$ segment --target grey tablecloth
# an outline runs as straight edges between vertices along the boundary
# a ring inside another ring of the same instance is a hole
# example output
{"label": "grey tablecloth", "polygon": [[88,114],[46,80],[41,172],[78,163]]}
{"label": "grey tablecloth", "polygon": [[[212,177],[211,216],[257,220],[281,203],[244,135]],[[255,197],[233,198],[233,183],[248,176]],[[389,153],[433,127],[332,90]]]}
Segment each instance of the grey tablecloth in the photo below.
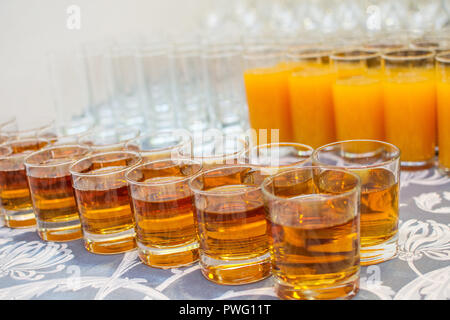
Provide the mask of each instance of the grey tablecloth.
{"label": "grey tablecloth", "polygon": [[[214,299],[277,299],[273,291],[271,278],[253,284],[238,286],[221,286],[210,282],[201,275],[198,264],[189,267],[164,270],[151,268],[141,263],[135,251],[117,255],[105,256],[88,253],[84,248],[81,240],[64,243],[54,243],[41,241],[34,229],[11,229],[0,226],[0,299]],[[361,267],[361,288],[355,299],[450,299],[450,179],[442,176],[433,169],[424,171],[412,172],[403,172],[401,178],[400,210],[399,255],[394,259],[375,266]]]}

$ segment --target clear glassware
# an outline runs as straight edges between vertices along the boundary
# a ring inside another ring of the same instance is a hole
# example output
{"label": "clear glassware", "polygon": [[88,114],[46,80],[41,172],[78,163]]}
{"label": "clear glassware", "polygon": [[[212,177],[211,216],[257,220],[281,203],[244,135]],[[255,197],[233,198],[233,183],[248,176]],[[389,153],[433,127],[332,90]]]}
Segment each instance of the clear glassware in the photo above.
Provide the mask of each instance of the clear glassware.
{"label": "clear glassware", "polygon": [[242,47],[239,43],[207,43],[203,50],[202,57],[205,67],[205,71],[209,102],[214,111],[220,128],[225,132],[233,132],[242,131],[246,124],[247,105],[245,95],[245,90],[242,76],[243,72]]}
{"label": "clear glassware", "polygon": [[73,48],[52,52],[48,54],[48,60],[54,105],[55,115],[55,121],[54,125],[58,130],[57,135],[63,135],[72,134],[83,131],[93,126],[95,122],[92,106],[89,102],[89,95],[85,70],[81,51]]}
{"label": "clear glassware", "polygon": [[169,43],[161,41],[155,42],[146,42],[139,48],[138,57],[138,61],[140,65],[143,99],[144,108],[147,116],[146,119],[148,130],[167,130],[179,127],[178,126],[176,102],[174,95],[174,85],[172,63],[170,56],[173,48]]}

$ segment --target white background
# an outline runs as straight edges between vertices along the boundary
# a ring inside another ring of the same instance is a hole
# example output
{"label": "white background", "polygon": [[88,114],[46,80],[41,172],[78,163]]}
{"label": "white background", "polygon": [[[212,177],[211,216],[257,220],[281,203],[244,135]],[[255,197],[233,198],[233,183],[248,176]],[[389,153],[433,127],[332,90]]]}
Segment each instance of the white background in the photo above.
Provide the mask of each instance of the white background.
{"label": "white background", "polygon": [[[187,33],[195,31],[204,21],[205,15],[212,1],[202,0],[13,0],[0,0],[0,119],[16,115],[20,125],[27,126],[31,122],[43,122],[52,117],[53,109],[51,90],[48,79],[46,56],[48,52],[77,45],[86,41],[93,41],[110,36],[125,37],[141,33],[152,34],[164,31],[179,33]],[[81,10],[81,30],[69,30],[66,26],[68,15],[66,11],[70,5],[78,5]]]}

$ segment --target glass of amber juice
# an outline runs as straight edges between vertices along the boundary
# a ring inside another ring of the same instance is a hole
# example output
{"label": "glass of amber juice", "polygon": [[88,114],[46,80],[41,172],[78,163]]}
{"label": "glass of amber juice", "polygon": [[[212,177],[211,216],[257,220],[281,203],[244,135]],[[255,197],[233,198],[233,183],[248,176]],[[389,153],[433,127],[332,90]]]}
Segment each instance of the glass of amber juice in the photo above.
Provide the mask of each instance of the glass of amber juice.
{"label": "glass of amber juice", "polygon": [[82,237],[82,233],[78,210],[76,205],[71,175],[68,168],[76,161],[88,155],[91,149],[75,145],[66,145],[47,148],[33,153],[25,158],[25,164],[33,206],[36,217],[38,234],[43,240],[52,241],[68,241],[78,239]]}
{"label": "glass of amber juice", "polygon": [[431,167],[434,162],[437,129],[436,124],[436,92],[434,58],[434,52],[430,50],[398,50],[385,52],[382,56],[383,60],[384,78],[383,88],[384,92],[385,124],[386,141],[392,143],[401,150],[401,164],[403,169],[417,169]]}
{"label": "glass of amber juice", "polygon": [[134,221],[125,173],[133,167],[140,164],[142,159],[138,153],[130,151],[113,151],[89,156],[75,162],[69,169],[72,176],[74,190],[82,227],[85,247],[89,252],[100,254],[112,254],[124,252],[136,248]]}
{"label": "glass of amber juice", "polygon": [[38,139],[34,138],[32,139],[12,140],[2,146],[10,149],[12,153],[0,155],[0,208],[3,212],[6,227],[14,228],[25,228],[34,226],[36,223],[35,215],[33,209],[27,177],[24,163],[24,159],[31,153],[41,149],[48,145],[50,141],[43,139]]}
{"label": "glass of amber juice", "polygon": [[388,143],[371,140],[350,140],[325,145],[315,150],[312,157],[313,165],[332,166],[346,169],[358,175],[361,181],[360,216],[361,260],[361,265],[369,265],[379,263],[393,258],[397,252],[399,209],[399,185],[400,163],[400,152],[398,148]]}
{"label": "glass of amber juice", "polygon": [[356,174],[342,169],[311,166],[294,168],[266,178],[262,185],[265,204],[269,244],[276,294],[282,299],[305,299],[309,300],[334,299],[349,299],[357,293],[359,288],[360,261],[359,208],[360,179]]}
{"label": "glass of amber juice", "polygon": [[439,169],[443,174],[450,175],[450,51],[446,51],[436,56],[436,68],[437,72],[436,76],[437,86],[437,114],[438,130],[439,152]]}
{"label": "glass of amber juice", "polygon": [[263,177],[258,170],[248,166],[232,166],[217,168],[203,172],[195,176],[190,180],[189,185],[194,195],[195,218],[196,218],[199,243],[200,263],[202,274],[209,280],[221,284],[235,285],[255,282],[270,276],[270,265],[264,206],[260,187]]}
{"label": "glass of amber juice", "polygon": [[188,160],[176,160],[164,159],[145,163],[134,168],[127,172],[126,177],[130,187],[130,192],[135,219],[136,237],[140,259],[146,264],[152,267],[163,268],[170,268],[188,265],[198,260],[198,245],[192,201],[194,196],[188,186],[189,179],[200,171],[201,164]]}

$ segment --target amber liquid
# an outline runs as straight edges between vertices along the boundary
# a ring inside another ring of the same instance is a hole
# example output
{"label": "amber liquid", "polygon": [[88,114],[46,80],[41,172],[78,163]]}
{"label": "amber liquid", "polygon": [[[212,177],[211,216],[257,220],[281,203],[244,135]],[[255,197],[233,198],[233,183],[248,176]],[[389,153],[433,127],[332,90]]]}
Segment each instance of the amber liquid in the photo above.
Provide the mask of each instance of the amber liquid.
{"label": "amber liquid", "polygon": [[[133,197],[133,206],[136,222],[136,236],[140,249],[140,257],[145,263],[154,267],[160,267],[162,268],[186,265],[194,262],[198,260],[198,245],[193,213],[192,196],[188,196],[180,197],[178,194],[158,196],[157,192],[148,191],[143,200]],[[146,252],[145,248],[150,248],[161,249],[161,254],[151,254],[151,249]]]}
{"label": "amber liquid", "polygon": [[[361,180],[360,215],[361,265],[368,265],[378,263],[386,260],[392,257],[396,252],[396,236],[398,232],[398,226],[399,212],[398,208],[399,192],[399,184],[396,180],[395,176],[391,171],[381,168],[370,169],[352,170],[360,176]],[[391,256],[387,256],[388,252],[384,253],[383,245],[394,240]],[[331,185],[323,186],[322,191],[327,191],[334,193]],[[336,184],[340,183],[339,179],[335,178]],[[332,181],[330,177],[328,181]]]}
{"label": "amber liquid", "polygon": [[275,192],[279,196],[294,199],[305,194],[312,198],[317,193],[317,200],[323,201],[313,204],[301,204],[294,200],[277,205],[273,204],[269,206],[275,212],[267,212],[268,232],[271,236],[269,246],[271,252],[272,270],[276,280],[275,289],[279,297],[283,299],[327,299],[350,298],[356,294],[359,288],[360,253],[359,234],[359,218],[355,213],[356,209],[348,205],[348,198],[331,198],[325,202],[326,193],[333,196],[347,187],[342,175],[331,171],[327,171],[315,179],[308,179],[290,188],[282,186]]}
{"label": "amber liquid", "polygon": [[[399,184],[395,181],[395,177],[393,173],[385,169],[371,169],[364,172],[358,172],[361,178],[361,202],[360,206],[361,216],[361,254],[364,259],[366,249],[375,246],[380,245],[396,236],[398,229],[398,208]],[[363,258],[362,265],[366,265],[371,263],[366,263]],[[366,253],[370,256],[370,250]]]}
{"label": "amber liquid", "polygon": [[[134,231],[132,239],[127,235],[122,239],[116,239],[115,234],[127,231],[134,228],[134,222],[127,185],[114,188],[102,189],[89,189],[88,181],[77,181],[75,192],[83,230],[85,234],[85,245],[88,250],[95,253],[117,253],[127,251],[136,247],[134,236]],[[98,241],[101,245],[96,243],[95,238],[102,239]],[[108,236],[112,236],[110,241],[103,239],[108,239]]]}
{"label": "amber liquid", "polygon": [[[232,198],[228,200],[222,197],[209,196],[202,207],[196,204],[196,215],[198,226],[198,234],[202,254],[212,261],[228,261],[227,268],[222,268],[219,262],[216,267],[212,264],[202,270],[204,275],[210,280],[223,284],[232,284],[247,283],[259,280],[269,275],[271,266],[267,263],[255,263],[242,268],[242,261],[258,258],[268,253],[268,239],[266,231],[265,211],[262,204],[261,195],[253,193],[246,194],[245,201],[239,201]],[[217,193],[235,191],[242,191],[250,187],[243,185],[229,185],[231,186],[215,187],[207,191]]]}
{"label": "amber liquid", "polygon": [[67,241],[77,239],[82,237],[81,227],[72,184],[71,175],[55,177],[39,177],[29,176],[28,179],[35,212],[38,222],[38,232],[42,239],[50,241]]}
{"label": "amber liquid", "polygon": [[[5,217],[5,225],[11,228],[22,228],[34,226],[36,223],[27,178],[26,171],[22,164],[12,163],[17,160],[4,160],[0,165],[0,207],[6,212]],[[48,142],[40,141],[25,142],[20,141],[10,145],[13,154],[28,153],[39,150],[45,146]],[[12,212],[11,214],[7,212]]]}
{"label": "amber liquid", "polygon": [[[32,203],[28,186],[25,168],[20,170],[0,171],[0,202],[1,206],[4,210],[16,212],[20,211],[32,213]],[[27,227],[35,225],[36,223],[34,216],[24,220],[7,219],[7,215],[5,221],[7,227],[16,228]]]}

